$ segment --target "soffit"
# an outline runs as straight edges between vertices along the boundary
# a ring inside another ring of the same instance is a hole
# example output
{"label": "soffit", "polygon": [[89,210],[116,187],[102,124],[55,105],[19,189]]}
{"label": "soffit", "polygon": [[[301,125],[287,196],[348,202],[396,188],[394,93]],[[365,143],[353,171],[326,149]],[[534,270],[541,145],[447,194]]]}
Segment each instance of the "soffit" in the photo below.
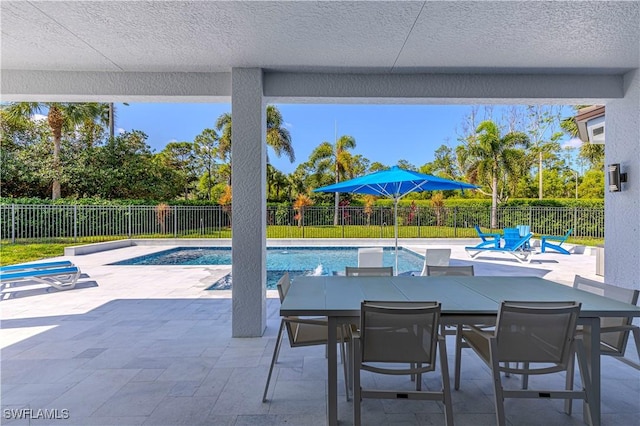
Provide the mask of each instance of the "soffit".
{"label": "soffit", "polygon": [[607,73],[618,74],[640,66],[640,18],[638,2],[465,2],[360,1],[351,2],[141,1],[3,1],[1,5],[2,21],[2,68],[19,70],[159,72],[227,72],[234,67],[260,67],[268,70],[303,72],[418,72]]}

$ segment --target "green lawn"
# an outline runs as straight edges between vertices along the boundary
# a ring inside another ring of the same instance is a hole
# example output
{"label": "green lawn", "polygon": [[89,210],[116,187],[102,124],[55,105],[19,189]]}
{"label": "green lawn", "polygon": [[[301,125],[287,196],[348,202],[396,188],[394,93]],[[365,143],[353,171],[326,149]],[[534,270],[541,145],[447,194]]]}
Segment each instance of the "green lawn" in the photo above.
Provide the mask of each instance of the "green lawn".
{"label": "green lawn", "polygon": [[43,243],[25,244],[11,244],[2,242],[0,245],[0,266],[8,265],[44,259],[64,255],[64,247],[71,245],[67,243],[55,243],[47,244]]}

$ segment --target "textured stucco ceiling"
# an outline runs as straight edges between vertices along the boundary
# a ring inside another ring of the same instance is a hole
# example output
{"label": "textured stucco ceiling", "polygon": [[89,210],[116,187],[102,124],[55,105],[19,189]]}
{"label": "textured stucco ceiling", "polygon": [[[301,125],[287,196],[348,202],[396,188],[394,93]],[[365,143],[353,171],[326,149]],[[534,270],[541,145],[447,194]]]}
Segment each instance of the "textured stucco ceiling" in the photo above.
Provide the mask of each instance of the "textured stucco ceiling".
{"label": "textured stucco ceiling", "polygon": [[640,67],[640,5],[638,1],[616,2],[486,2],[438,1],[416,2],[307,2],[127,1],[3,1],[1,5],[1,66],[6,70],[164,72],[209,72],[228,71],[233,67],[259,67],[271,70],[324,72],[462,72],[617,73]]}

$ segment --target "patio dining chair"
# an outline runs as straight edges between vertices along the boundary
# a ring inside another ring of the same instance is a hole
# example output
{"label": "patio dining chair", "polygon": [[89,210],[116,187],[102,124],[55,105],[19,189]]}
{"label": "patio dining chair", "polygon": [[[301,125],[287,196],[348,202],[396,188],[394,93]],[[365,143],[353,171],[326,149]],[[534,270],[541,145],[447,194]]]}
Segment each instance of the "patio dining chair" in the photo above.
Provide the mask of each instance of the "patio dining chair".
{"label": "patio dining chair", "polygon": [[[408,302],[364,301],[361,305],[361,322],[359,332],[354,332],[353,343],[354,353],[354,425],[361,425],[361,398],[424,400],[431,400],[443,402],[445,409],[445,420],[447,425],[453,425],[452,401],[450,392],[445,339],[438,334],[441,306],[439,302]],[[436,348],[439,352],[439,359],[442,382],[442,388],[437,391],[421,391],[421,380],[416,380],[416,390],[395,390],[371,388],[365,389],[361,388],[361,371],[366,371],[377,374],[390,375],[416,375],[420,378],[421,374],[436,370]]]}
{"label": "patio dining chair", "polygon": [[393,276],[393,267],[351,267],[347,266],[345,269],[345,275],[348,276],[372,277],[381,276]]}
{"label": "patio dining chair", "polygon": [[[600,349],[601,355],[608,355],[640,371],[640,363],[634,361],[628,358],[624,358],[630,333],[632,333],[634,338],[638,357],[640,360],[640,328],[632,324],[633,318],[628,317],[616,318],[610,318],[602,317],[600,323],[600,330],[601,336]],[[639,290],[628,289],[602,283],[576,275],[574,279],[573,287],[582,290],[590,292],[622,302],[636,305],[640,294]],[[574,365],[572,361],[567,372],[567,389],[573,389],[574,373]],[[570,415],[572,408],[571,400],[567,400],[565,407],[565,411]],[[578,326],[578,337],[583,333],[582,327]]]}
{"label": "patio dining chair", "polygon": [[474,276],[474,265],[462,266],[444,266],[428,265],[426,269],[427,269],[427,276]]}
{"label": "patio dining chair", "polygon": [[372,247],[370,248],[358,248],[358,267],[383,267],[383,247]]}
{"label": "patio dining chair", "polygon": [[[461,350],[464,348],[468,348],[468,346],[461,336],[463,327],[461,324],[454,328],[446,328],[443,324],[441,333],[444,335],[456,335],[455,356],[455,371],[454,375],[455,389],[459,388],[461,365]],[[427,276],[474,276],[474,268],[473,264],[468,266],[427,266]]]}
{"label": "patio dining chair", "polygon": [[432,249],[426,249],[425,253],[424,262],[423,268],[420,275],[424,276],[428,275],[427,268],[429,266],[449,266],[449,262],[451,254],[451,248],[434,248]]}
{"label": "patio dining chair", "polygon": [[[266,402],[270,382],[274,366],[278,358],[283,336],[283,330],[286,329],[291,348],[306,346],[325,345],[326,347],[328,340],[328,321],[324,318],[307,318],[290,316],[281,318],[280,325],[265,387],[262,401]],[[342,362],[343,362],[347,400],[349,399],[347,361],[345,357],[345,338],[347,335],[342,327],[338,327],[337,331],[340,342]],[[290,288],[290,279],[287,271],[278,281],[277,286],[280,302],[284,300]]]}
{"label": "patio dining chair", "polygon": [[[491,368],[493,379],[497,425],[502,426],[506,425],[504,398],[545,398],[582,399],[586,402],[592,401],[592,390],[589,375],[586,368],[586,355],[582,339],[576,339],[576,325],[581,306],[579,302],[526,302],[502,301],[494,331],[489,332],[473,326],[463,332],[463,337],[477,354]],[[575,354],[577,353],[583,389],[578,391],[570,390],[531,390],[527,389],[509,390],[503,389],[500,372],[528,375],[534,374],[539,375],[567,371]],[[592,411],[585,420],[591,425]]]}

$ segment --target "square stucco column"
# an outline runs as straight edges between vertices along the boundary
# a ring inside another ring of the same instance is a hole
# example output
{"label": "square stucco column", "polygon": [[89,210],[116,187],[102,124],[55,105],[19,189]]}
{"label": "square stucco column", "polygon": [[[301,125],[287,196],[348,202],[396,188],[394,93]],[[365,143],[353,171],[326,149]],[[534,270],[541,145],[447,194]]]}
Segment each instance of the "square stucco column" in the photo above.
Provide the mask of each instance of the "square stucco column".
{"label": "square stucco column", "polygon": [[623,183],[621,192],[608,192],[608,176],[605,170],[605,281],[618,286],[627,288],[640,289],[640,222],[640,70],[635,70],[624,74],[624,98],[611,101],[606,104],[606,117],[605,166],[614,163],[620,163],[622,172],[626,172],[628,177],[627,183]]}
{"label": "square stucco column", "polygon": [[266,328],[266,126],[266,115],[263,100],[263,78],[261,69],[249,68],[233,68],[232,73],[232,186],[233,193],[232,208],[232,337],[260,337]]}

